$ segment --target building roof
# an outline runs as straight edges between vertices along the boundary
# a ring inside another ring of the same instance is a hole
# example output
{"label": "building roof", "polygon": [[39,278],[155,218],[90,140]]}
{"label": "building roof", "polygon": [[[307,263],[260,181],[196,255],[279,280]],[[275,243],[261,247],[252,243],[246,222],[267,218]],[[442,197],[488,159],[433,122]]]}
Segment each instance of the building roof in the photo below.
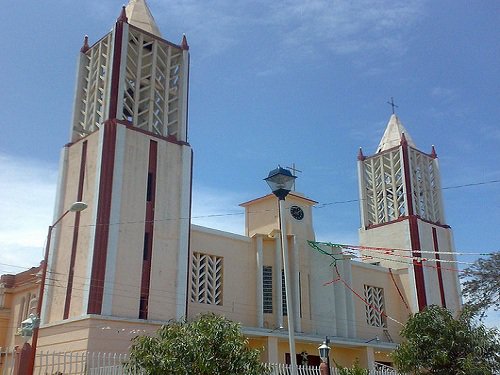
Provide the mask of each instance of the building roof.
{"label": "building roof", "polygon": [[378,146],[376,153],[380,153],[381,152],[400,145],[402,136],[403,132],[406,140],[410,146],[416,148],[415,144],[407,131],[404,127],[397,115],[392,114],[387,125],[386,129]]}
{"label": "building roof", "polygon": [[[291,197],[297,198],[303,201],[307,204],[312,206],[318,203],[318,202],[311,199],[307,198],[301,193],[300,193],[293,191],[294,192],[290,192],[288,196]],[[261,201],[272,198],[276,199],[275,195],[271,193],[261,197],[256,198],[246,202],[239,204],[239,206],[244,207],[246,207],[256,202]]]}
{"label": "building roof", "polygon": [[160,31],[145,0],[129,0],[129,2],[125,9],[129,24],[133,25],[143,30],[161,38],[163,38]]}

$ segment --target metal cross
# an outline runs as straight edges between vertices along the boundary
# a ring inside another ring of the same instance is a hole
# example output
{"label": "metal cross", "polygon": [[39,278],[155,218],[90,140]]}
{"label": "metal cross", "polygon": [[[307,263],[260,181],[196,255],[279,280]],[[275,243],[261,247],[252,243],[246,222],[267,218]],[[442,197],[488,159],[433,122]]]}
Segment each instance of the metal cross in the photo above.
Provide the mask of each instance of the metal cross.
{"label": "metal cross", "polygon": [[394,102],[393,96],[392,98],[391,96],[391,101],[389,102],[388,100],[387,104],[391,105],[392,109],[392,114],[395,114],[395,108],[399,108],[399,106],[397,106]]}
{"label": "metal cross", "polygon": [[[297,172],[300,173],[302,173],[302,171],[297,169],[295,162],[294,164],[293,162],[291,167],[287,167],[285,168],[291,171],[293,176],[297,176]],[[295,191],[295,180],[293,186],[292,190]]]}

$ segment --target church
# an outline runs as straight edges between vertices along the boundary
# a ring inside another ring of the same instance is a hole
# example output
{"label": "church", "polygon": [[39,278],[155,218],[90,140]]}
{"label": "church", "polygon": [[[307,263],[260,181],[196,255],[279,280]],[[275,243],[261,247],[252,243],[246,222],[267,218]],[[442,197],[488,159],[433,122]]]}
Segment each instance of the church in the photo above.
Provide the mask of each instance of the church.
{"label": "church", "polygon": [[[358,169],[360,212],[359,246],[351,248],[316,241],[313,220],[315,200],[294,190],[285,199],[281,227],[276,196],[253,197],[240,205],[245,209],[245,235],[240,235],[191,224],[193,150],[188,141],[189,45],[185,35],[177,43],[165,40],[144,0],[129,0],[110,32],[91,45],[86,36],[80,52],[70,137],[61,154],[54,218],[63,217],[52,231],[42,298],[37,350],[127,353],[131,338],[138,334],[150,334],[171,319],[194,318],[200,313],[213,312],[240,323],[252,347],[262,348],[263,363],[291,363],[291,353],[295,353],[297,363],[319,364],[318,347],[328,335],[335,361],[348,367],[357,359],[363,367],[372,369],[379,365],[391,366],[390,354],[401,340],[399,332],[409,315],[435,303],[456,312],[461,306],[460,286],[456,273],[440,265],[455,260],[452,232],[444,216],[438,160],[434,147],[427,153],[419,150],[398,116],[392,113],[374,155],[358,152]],[[9,301],[11,327],[19,326],[39,298],[32,287],[21,308],[24,289],[13,293],[16,286],[12,278],[2,277],[1,296],[13,295],[1,302]],[[6,332],[2,347],[16,345],[16,329]],[[289,260],[284,264],[281,249],[281,229],[285,234]],[[290,351],[288,323],[292,317],[295,348]],[[74,202],[86,202],[84,211],[67,212]]]}

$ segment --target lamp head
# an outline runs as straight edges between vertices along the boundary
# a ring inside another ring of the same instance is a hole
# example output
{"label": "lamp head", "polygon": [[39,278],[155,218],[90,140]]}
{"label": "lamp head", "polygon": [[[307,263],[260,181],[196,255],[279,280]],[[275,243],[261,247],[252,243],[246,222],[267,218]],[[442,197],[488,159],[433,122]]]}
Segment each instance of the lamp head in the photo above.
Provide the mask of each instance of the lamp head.
{"label": "lamp head", "polygon": [[320,356],[324,363],[325,362],[326,362],[330,351],[330,347],[326,344],[326,341],[324,341],[322,345],[318,348]]}
{"label": "lamp head", "polygon": [[271,190],[280,200],[284,200],[285,198],[291,190],[293,186],[296,176],[293,176],[290,171],[282,167],[278,166],[279,167],[269,172],[268,177],[264,179],[268,184]]}
{"label": "lamp head", "polygon": [[89,206],[84,202],[74,202],[69,209],[69,211],[74,212],[80,212],[86,209]]}

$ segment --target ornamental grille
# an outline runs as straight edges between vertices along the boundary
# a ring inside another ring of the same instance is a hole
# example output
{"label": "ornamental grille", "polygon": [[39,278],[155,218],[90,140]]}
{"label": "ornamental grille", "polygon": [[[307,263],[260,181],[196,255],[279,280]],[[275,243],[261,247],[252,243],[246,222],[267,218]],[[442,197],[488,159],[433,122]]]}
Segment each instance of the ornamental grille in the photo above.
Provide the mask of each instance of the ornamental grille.
{"label": "ornamental grille", "polygon": [[192,257],[191,276],[191,301],[201,303],[218,305],[222,305],[223,301],[223,258],[221,257],[195,252]]}
{"label": "ornamental grille", "polygon": [[178,136],[179,126],[179,109],[182,55],[182,50],[167,44],[130,27],[126,69],[125,89],[123,95],[123,119],[132,122],[134,126],[161,136]]}
{"label": "ornamental grille", "polygon": [[366,189],[365,202],[367,225],[380,224],[395,220],[407,214],[407,209],[405,199],[405,195],[404,178],[402,160],[400,151],[398,149],[393,151],[389,151],[368,159],[363,162],[364,170],[364,185]]}
{"label": "ornamental grille", "polygon": [[263,266],[263,313],[273,313],[273,294],[272,281],[273,283],[272,273],[273,271],[272,266]]}
{"label": "ornamental grille", "polygon": [[410,148],[409,155],[411,170],[411,182],[414,213],[423,219],[438,223],[442,222],[440,190],[439,175],[435,165],[435,159],[419,151]]}
{"label": "ornamental grille", "polygon": [[85,136],[97,130],[107,117],[107,107],[110,103],[105,103],[106,99],[109,95],[108,91],[111,68],[111,58],[112,50],[111,46],[112,34],[110,32],[87,52],[83,54],[80,63],[80,69],[74,115],[73,139],[77,139]]}
{"label": "ornamental grille", "polygon": [[[180,134],[181,111],[183,72],[183,50],[129,26],[128,38],[126,35],[126,57],[124,73],[120,72],[120,80],[117,118],[130,122],[133,126],[160,136],[172,136],[184,141],[185,134]],[[81,56],[73,123],[73,140],[83,137],[97,130],[109,117],[113,47],[113,33],[109,33]]]}
{"label": "ornamental grille", "polygon": [[382,288],[374,287],[375,286],[364,285],[364,296],[366,303],[366,320],[368,325],[376,327],[382,327],[386,328],[387,324],[385,314],[384,294]]}

